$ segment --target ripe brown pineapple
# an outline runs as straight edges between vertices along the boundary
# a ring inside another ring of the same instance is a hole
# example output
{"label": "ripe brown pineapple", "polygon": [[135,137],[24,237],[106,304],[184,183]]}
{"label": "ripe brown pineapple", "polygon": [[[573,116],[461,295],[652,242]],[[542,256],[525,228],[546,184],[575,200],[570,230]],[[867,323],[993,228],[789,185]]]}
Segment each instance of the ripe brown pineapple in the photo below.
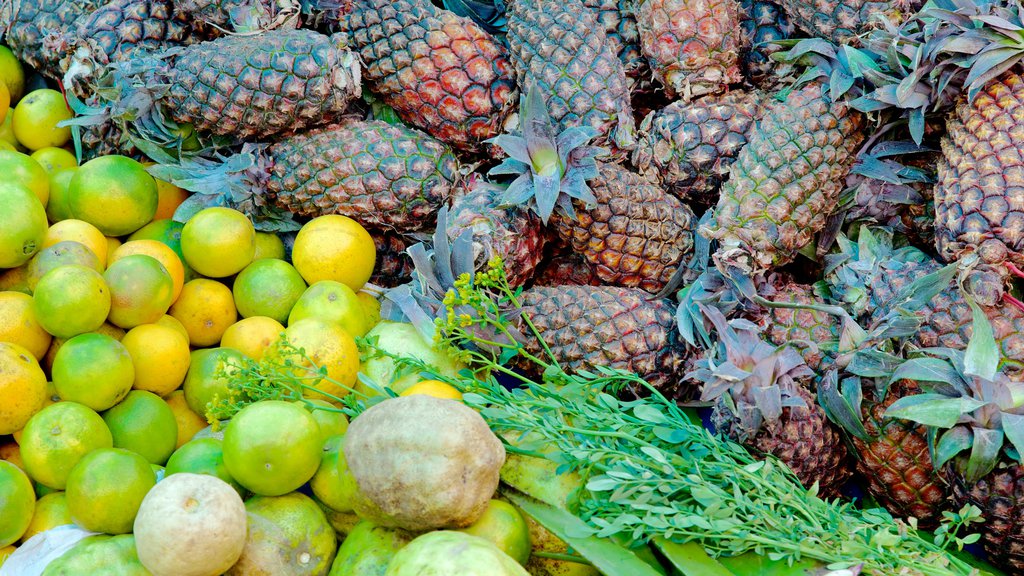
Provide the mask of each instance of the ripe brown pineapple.
{"label": "ripe brown pineapple", "polygon": [[598,277],[592,265],[580,254],[571,250],[567,250],[563,252],[554,254],[549,258],[541,263],[533,279],[536,286],[589,285],[594,286],[601,285],[601,281]]}
{"label": "ripe brown pineapple", "polygon": [[433,6],[428,0],[356,0],[349,11],[338,19],[341,42],[361,56],[367,86],[397,112],[402,120],[461,150],[478,151],[484,141],[500,133],[516,102],[517,92],[506,49],[474,22]]}
{"label": "ripe brown pineapple", "polygon": [[595,12],[598,22],[602,24],[609,39],[617,48],[617,54],[623,65],[627,77],[640,81],[649,71],[639,45],[639,33],[636,20],[631,3],[627,0],[582,0],[584,5]]}
{"label": "ripe brown pineapple", "polygon": [[664,87],[667,95],[672,98],[679,97],[685,99],[706,94],[724,92],[730,84],[740,82],[739,55],[741,37],[740,22],[740,6],[736,0],[642,0],[637,3],[636,14],[642,48],[649,61],[655,77]]}
{"label": "ripe brown pineapple", "polygon": [[718,200],[717,191],[740,150],[747,144],[748,135],[762,112],[758,94],[734,90],[723,95],[710,95],[691,102],[678,101],[647,116],[641,125],[639,141],[631,161],[644,176],[657,179],[673,194],[702,206],[713,206]]}
{"label": "ripe brown pineapple", "polygon": [[811,35],[825,38],[839,44],[851,42],[859,35],[869,30],[876,21],[876,17],[885,15],[889,20],[898,22],[907,14],[914,13],[924,2],[920,0],[846,0],[842,1],[830,0],[778,0],[789,16],[798,27],[811,33]]}
{"label": "ripe brown pineapple", "polygon": [[370,282],[376,285],[389,288],[408,282],[411,278],[414,268],[413,263],[406,251],[415,241],[404,236],[390,231],[383,232],[371,231],[376,249],[376,261]]}
{"label": "ripe brown pineapple", "polygon": [[730,167],[728,179],[722,186],[714,223],[707,232],[710,237],[721,242],[715,258],[719,265],[737,266],[750,272],[763,270],[790,262],[799,250],[805,248],[824,227],[829,213],[836,205],[846,177],[855,159],[855,154],[863,138],[864,117],[844,100],[832,101],[827,84],[814,81],[793,90],[783,101],[773,100],[767,105],[763,116],[748,137],[748,142]]}
{"label": "ripe brown pineapple", "polygon": [[606,139],[618,149],[629,150],[635,145],[635,123],[623,64],[616,55],[616,48],[598,22],[595,13],[577,0],[514,0],[508,4],[508,42],[517,81],[524,89],[534,84],[545,96],[550,113],[560,130],[575,126],[588,126],[597,129],[601,143]]}
{"label": "ripe brown pineapple", "polygon": [[78,18],[91,12],[105,3],[98,0],[20,0],[18,1],[0,2],[0,28],[5,28],[4,40],[19,60],[31,66],[41,73],[53,79],[59,78],[62,72],[59,67],[60,54],[44,48],[44,42],[50,34],[63,32]]}

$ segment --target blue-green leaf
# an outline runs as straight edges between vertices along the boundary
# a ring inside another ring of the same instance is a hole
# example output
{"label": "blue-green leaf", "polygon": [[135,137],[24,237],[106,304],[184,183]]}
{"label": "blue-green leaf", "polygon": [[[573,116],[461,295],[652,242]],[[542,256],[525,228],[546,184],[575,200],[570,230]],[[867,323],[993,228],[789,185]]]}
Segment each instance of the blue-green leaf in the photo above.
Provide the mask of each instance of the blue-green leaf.
{"label": "blue-green leaf", "polygon": [[683,576],[735,576],[732,572],[708,554],[701,545],[695,542],[680,544],[667,540],[662,537],[658,537],[653,540],[654,546],[658,548],[673,567]]}
{"label": "blue-green leaf", "polygon": [[999,349],[995,341],[992,327],[983,310],[970,298],[966,298],[972,310],[972,335],[968,344],[965,356],[965,370],[967,374],[979,376],[987,380],[993,380],[998,369],[999,359]]}
{"label": "blue-green leaf", "polygon": [[886,417],[906,419],[928,426],[933,426],[941,428],[950,428],[954,426],[962,415],[983,406],[985,402],[965,397],[957,398],[950,398],[935,394],[921,394],[902,398],[893,403],[885,412]]}

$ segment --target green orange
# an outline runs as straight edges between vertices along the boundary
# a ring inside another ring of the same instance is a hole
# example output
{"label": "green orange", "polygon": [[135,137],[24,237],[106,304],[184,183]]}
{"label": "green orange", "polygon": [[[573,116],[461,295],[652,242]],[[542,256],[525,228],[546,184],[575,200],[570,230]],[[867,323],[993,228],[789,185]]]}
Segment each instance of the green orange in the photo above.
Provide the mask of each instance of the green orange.
{"label": "green orange", "polygon": [[178,256],[185,270],[185,282],[195,278],[195,273],[185,260],[183,251],[181,247],[181,233],[185,224],[169,219],[162,219],[153,221],[129,236],[127,241],[144,240],[156,240],[171,248]]}
{"label": "green orange", "polygon": [[81,265],[102,273],[103,268],[97,256],[86,246],[78,242],[66,240],[41,249],[28,263],[28,280],[29,288],[34,290],[40,279],[48,272],[59,267],[67,265]]}
{"label": "green orange", "polygon": [[25,348],[38,360],[42,359],[50,345],[52,338],[37,321],[33,308],[31,296],[20,292],[8,291],[0,291],[0,342],[6,342],[16,344]]}
{"label": "green orange", "polygon": [[279,236],[273,233],[263,232],[256,231],[256,248],[253,260],[272,258],[283,260],[285,259],[285,247],[283,242]]}
{"label": "green orange", "polygon": [[98,413],[80,403],[61,401],[46,407],[33,417],[25,427],[20,439],[21,453],[26,470],[33,480],[56,490],[63,490],[72,469],[82,457],[98,449],[113,447],[113,440],[109,428]]}
{"label": "green orange", "polygon": [[62,169],[74,168],[78,166],[77,160],[74,154],[63,148],[53,147],[47,147],[36,150],[29,156],[34,159],[51,175],[56,171]]}
{"label": "green orange", "polygon": [[134,232],[151,221],[156,211],[158,200],[156,182],[139,162],[123,156],[112,155],[96,158],[83,164],[71,179],[68,190],[68,207],[73,217],[91,223],[107,236],[122,236]]}
{"label": "green orange", "polygon": [[355,478],[349,469],[343,453],[344,435],[337,435],[331,437],[326,441],[322,450],[322,458],[320,466],[314,476],[310,481],[310,486],[318,501],[328,508],[338,512],[351,512],[353,508],[353,503],[359,490]]}
{"label": "green orange", "polygon": [[71,180],[77,170],[77,167],[58,169],[50,173],[49,181],[50,193],[46,208],[46,212],[49,220],[53,223],[72,218],[67,203],[67,191]]}
{"label": "green orange", "polygon": [[111,252],[109,260],[111,264],[124,257],[139,254],[150,256],[160,262],[173,281],[173,287],[172,302],[178,298],[185,282],[185,270],[180,258],[170,247],[157,240],[141,239],[127,242],[119,246]]}
{"label": "green orange", "polygon": [[36,504],[35,497],[31,482],[24,472],[12,463],[0,460],[0,516],[3,520],[0,524],[0,548],[10,545],[19,540],[30,525]]}
{"label": "green orange", "polygon": [[5,46],[0,46],[0,82],[4,83],[9,91],[11,104],[15,104],[20,100],[24,93],[25,85],[25,75],[23,67],[11,50]]}
{"label": "green orange", "polygon": [[265,316],[284,323],[288,318],[293,306],[307,288],[305,282],[292,265],[282,260],[274,259],[263,259],[254,261],[243,269],[237,276],[233,284],[234,301],[239,314],[244,318],[256,316]]}
{"label": "green orange", "polygon": [[4,175],[4,183],[10,183],[19,184],[29,189],[44,207],[47,203],[49,196],[49,174],[36,160],[25,154],[17,152],[2,150],[0,154],[0,174]]}
{"label": "green orange", "polygon": [[318,423],[304,408],[293,403],[278,401],[264,401],[248,405],[235,415],[227,426],[223,440],[224,460],[230,474],[243,486],[256,494],[267,496],[278,496],[294,491],[313,477],[321,462],[322,439]]}
{"label": "green orange", "polygon": [[59,91],[46,88],[30,92],[21,99],[13,111],[13,130],[19,142],[28,149],[35,150],[47,147],[59,147],[67,143],[71,137],[71,127],[59,127],[58,123],[73,118],[74,114],[68,107],[63,95]]}
{"label": "green orange", "polygon": [[[36,196],[24,185],[11,181],[5,181],[0,187],[0,212],[3,216],[3,225],[0,229],[0,268],[14,268],[26,263],[42,246],[47,228],[45,209]],[[0,174],[4,169],[0,159]],[[5,153],[0,150],[0,157]]]}
{"label": "green orange", "polygon": [[130,450],[142,456],[154,464],[164,464],[175,450],[177,438],[177,425],[173,411],[165,401],[151,392],[137,390],[133,390],[119,403],[103,413],[103,418],[111,432],[115,447]]}
{"label": "green orange", "polygon": [[54,223],[47,231],[43,244],[43,249],[63,241],[73,241],[78,242],[89,248],[99,259],[101,266],[101,271],[106,268],[109,240],[94,226],[86,222],[72,218],[68,218]]}
{"label": "green orange", "polygon": [[220,278],[230,276],[239,272],[253,261],[255,253],[255,230],[251,221],[247,216],[236,210],[220,207],[212,207],[200,211],[190,218],[182,230],[181,243],[186,262],[198,273],[211,278]]}
{"label": "green orange", "polygon": [[178,473],[190,473],[210,475],[219,478],[233,487],[244,498],[245,490],[230,474],[224,463],[222,441],[215,438],[198,438],[188,442],[176,450],[167,462],[166,471],[167,476]]}
{"label": "green orange", "polygon": [[165,399],[174,414],[178,431],[176,444],[176,448],[179,448],[188,442],[192,440],[197,433],[208,425],[207,420],[202,416],[191,410],[187,403],[184,395],[184,391],[179,389],[166,396]]}
{"label": "green orange", "polygon": [[83,404],[97,411],[107,410],[125,398],[134,383],[135,372],[129,352],[120,342],[109,336],[96,333],[87,333],[72,338],[62,345],[55,356],[52,371],[52,380],[61,398]]}
{"label": "green orange", "polygon": [[292,324],[301,320],[310,318],[332,323],[337,325],[354,337],[360,337],[366,334],[370,327],[367,320],[364,308],[355,291],[345,284],[330,280],[322,280],[308,287],[294,304],[288,317],[288,323]]}
{"label": "green orange", "polygon": [[483,538],[491,542],[504,552],[522,565],[528,561],[531,553],[531,545],[529,527],[525,519],[516,507],[504,501],[492,499],[484,513],[476,522],[460,531]]}
{"label": "green orange", "polygon": [[228,382],[226,377],[244,363],[245,357],[236,350],[225,348],[206,349],[194,350],[191,355],[191,362],[183,386],[185,400],[192,411],[202,416],[206,415],[207,405],[217,397],[224,398],[228,397]]}
{"label": "green orange", "polygon": [[133,254],[116,260],[110,264],[103,275],[111,294],[111,308],[108,319],[112,324],[127,329],[144,324],[156,322],[168,311],[174,296],[174,282],[167,270],[156,258],[142,254]]}
{"label": "green orange", "polygon": [[93,269],[79,265],[65,265],[50,271],[39,280],[33,292],[33,304],[37,319],[47,332],[58,338],[68,338],[98,329],[106,319],[111,309],[111,295],[102,275]]}
{"label": "green orange", "polygon": [[118,448],[104,448],[95,451],[82,458],[70,473],[67,483],[66,496],[71,517],[75,524],[88,530],[110,534],[125,534],[131,532],[135,517],[145,495],[156,483],[156,476],[148,461],[138,454]]}

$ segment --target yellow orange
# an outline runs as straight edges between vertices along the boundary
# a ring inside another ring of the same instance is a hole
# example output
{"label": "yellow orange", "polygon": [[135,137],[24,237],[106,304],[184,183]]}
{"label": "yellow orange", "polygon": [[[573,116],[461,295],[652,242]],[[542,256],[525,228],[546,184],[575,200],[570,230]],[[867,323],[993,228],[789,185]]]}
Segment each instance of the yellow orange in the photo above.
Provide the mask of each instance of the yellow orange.
{"label": "yellow orange", "polygon": [[183,382],[190,363],[190,352],[187,339],[172,327],[156,324],[143,324],[130,329],[121,341],[130,354],[135,371],[135,389],[151,392],[159,396],[166,396],[179,387]]}
{"label": "yellow orange", "polygon": [[151,221],[156,210],[158,198],[155,181],[140,163],[124,156],[111,155],[95,158],[83,164],[76,172],[70,181],[67,196],[69,209],[73,217],[91,223],[107,236],[123,236],[134,232]]}
{"label": "yellow orange", "polygon": [[107,264],[108,244],[107,239],[99,229],[84,221],[73,219],[66,219],[55,223],[49,227],[44,238],[42,248],[48,247],[62,241],[73,241],[81,243],[91,250],[98,258],[101,266],[105,269]]}
{"label": "yellow orange", "polygon": [[[53,338],[50,346],[46,353],[43,362],[48,373],[52,373],[53,362],[56,355],[60,348],[68,339],[66,338]],[[98,328],[94,332],[105,335],[120,341],[126,334],[125,330],[109,323],[104,323]]]}
{"label": "yellow orange", "polygon": [[256,248],[253,260],[268,259],[268,258],[285,260],[285,248],[283,242],[280,237],[272,233],[262,232],[256,231]]}
{"label": "yellow orange", "polygon": [[69,510],[64,492],[54,492],[41,497],[37,502],[34,514],[31,523],[21,539],[22,544],[35,535],[56,527],[72,524]]}
{"label": "yellow orange", "polygon": [[19,292],[6,291],[0,293],[0,342],[8,342],[22,346],[32,354],[38,361],[44,357],[52,339],[51,335],[45,331],[36,318],[32,303],[32,297]]}
{"label": "yellow orange", "polygon": [[71,127],[59,127],[58,123],[72,118],[74,114],[68,107],[62,94],[58,91],[51,89],[39,89],[28,93],[18,104],[13,111],[13,130],[20,144],[31,150],[36,150],[47,147],[62,146],[71,139]]}
{"label": "yellow orange", "polygon": [[179,257],[170,247],[156,240],[132,240],[118,247],[111,253],[110,264],[126,256],[138,254],[150,256],[162,264],[172,279],[174,288],[173,292],[172,303],[177,299],[184,284],[185,272],[184,267]]}
{"label": "yellow orange", "polygon": [[[296,322],[287,327],[283,336],[284,340],[293,347],[304,351],[305,357],[301,356],[295,351],[283,346],[283,342],[278,341],[268,353],[280,361],[291,360],[296,365],[295,375],[307,377],[306,383],[327,394],[339,398],[347,395],[355,384],[359,368],[359,353],[354,338],[338,325],[314,319],[305,319]],[[321,380],[315,377],[320,367],[327,367],[327,379]],[[304,394],[311,398],[321,397],[328,400],[333,399],[308,389]]]}
{"label": "yellow orange", "polygon": [[252,223],[247,216],[236,210],[219,207],[205,208],[190,218],[181,231],[181,245],[186,262],[198,273],[208,277],[219,278],[230,276],[239,272],[252,262],[255,252],[255,230]]}
{"label": "yellow orange", "polygon": [[346,284],[356,292],[368,281],[374,269],[376,258],[376,247],[370,234],[356,221],[342,215],[326,215],[314,219],[304,225],[297,234],[292,252],[292,263],[309,285],[322,280],[333,280]]}
{"label": "yellow orange", "polygon": [[166,314],[156,321],[155,324],[162,325],[173,329],[180,333],[187,342],[189,342],[189,334],[181,322],[172,316]]}
{"label": "yellow orange", "polygon": [[75,155],[63,148],[53,147],[46,147],[35,151],[29,156],[36,160],[51,176],[57,170],[77,167],[78,163]]}
{"label": "yellow orange", "polygon": [[165,400],[174,414],[178,431],[176,445],[176,449],[187,443],[201,430],[205,428],[208,424],[207,420],[202,416],[194,412],[189,407],[183,390],[177,390],[166,396]]}
{"label": "yellow orange", "polygon": [[462,401],[462,393],[457,389],[449,384],[436,380],[423,380],[413,385],[401,392],[400,396],[407,396],[419,394],[432,396],[438,398]]}
{"label": "yellow orange", "polygon": [[33,355],[26,349],[16,344],[0,342],[0,372],[3,376],[0,380],[0,435],[10,434],[22,429],[32,416],[43,409],[47,392],[47,384],[46,377]]}
{"label": "yellow orange", "polygon": [[196,347],[204,347],[213,346],[219,343],[223,334],[238,319],[231,290],[223,284],[214,280],[200,278],[193,280],[185,284],[179,297],[170,308],[169,314],[179,321],[185,328],[188,333],[191,344]]}
{"label": "yellow orange", "polygon": [[274,344],[285,329],[281,323],[271,318],[263,316],[253,316],[238,321],[230,326],[224,333],[220,343],[222,347],[235,349],[250,358],[257,360],[262,359],[267,350]]}
{"label": "yellow orange", "polygon": [[[175,185],[169,182],[155,178],[157,188],[158,198],[157,208],[152,220],[160,220],[173,218],[175,211],[189,195],[186,191]],[[153,165],[149,161],[143,164],[147,167]]]}
{"label": "yellow orange", "polygon": [[21,99],[24,94],[25,84],[25,73],[21,64],[10,48],[4,46],[0,46],[0,83],[4,83],[9,91],[11,104],[15,104]]}

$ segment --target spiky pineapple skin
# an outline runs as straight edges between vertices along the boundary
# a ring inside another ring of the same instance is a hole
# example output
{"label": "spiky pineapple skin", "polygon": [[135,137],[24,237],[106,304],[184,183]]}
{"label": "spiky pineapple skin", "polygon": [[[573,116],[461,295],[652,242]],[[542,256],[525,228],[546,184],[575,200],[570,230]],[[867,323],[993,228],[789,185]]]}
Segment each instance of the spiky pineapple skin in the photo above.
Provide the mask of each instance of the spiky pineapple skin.
{"label": "spiky pineapple skin", "polygon": [[1024,133],[1020,119],[1024,112],[1024,77],[1015,72],[1008,72],[985,86],[971,103],[963,99],[947,122],[947,134],[941,141],[943,157],[938,166],[938,182],[935,187],[936,247],[941,257],[948,262],[958,260],[969,253],[976,253],[986,263],[999,269],[1007,262],[1024,266],[1024,151]]}
{"label": "spiky pineapple skin", "polygon": [[481,148],[483,142],[501,133],[507,118],[517,103],[518,93],[506,49],[476,24],[449,11],[436,8],[427,0],[356,0],[351,11],[340,18],[338,24],[342,41],[361,55],[368,87],[394,109],[403,120],[460,150],[475,151]]}
{"label": "spiky pineapple skin", "polygon": [[82,163],[95,158],[110,155],[121,155],[139,159],[143,157],[142,153],[137,149],[125,135],[122,129],[116,122],[108,120],[99,124],[81,127],[82,157]]}
{"label": "spiky pineapple skin", "polygon": [[458,175],[459,165],[451,150],[440,142],[419,131],[378,121],[365,121],[349,118],[337,124],[313,130],[277,141],[266,150],[265,159],[269,167],[265,186],[270,200],[280,207],[300,215],[313,217],[325,214],[341,214],[357,220],[365,226],[382,230],[413,231],[425,228],[449,197]]}
{"label": "spiky pineapple skin", "polygon": [[787,407],[783,409],[783,416],[775,423],[768,422],[751,438],[746,438],[739,428],[739,422],[721,400],[717,402],[712,412],[711,420],[715,428],[730,438],[762,452],[776,456],[791,468],[804,486],[810,488],[816,481],[819,485],[819,494],[825,497],[834,497],[850,477],[851,471],[847,461],[848,452],[838,432],[833,428],[816,402],[814,395],[802,386],[797,386],[797,395],[806,403],[807,407]]}
{"label": "spiky pineapple skin", "polygon": [[1013,569],[1015,574],[1024,569],[1024,465],[1016,464],[999,466],[973,486],[967,486],[964,478],[947,464],[944,470],[951,483],[953,504],[957,508],[970,503],[981,509],[985,522],[981,530],[983,547],[990,561],[1000,567]]}
{"label": "spiky pineapple skin", "polygon": [[633,165],[645,176],[658,179],[673,194],[704,206],[714,205],[717,201],[717,191],[738,153],[747,143],[747,136],[761,114],[760,97],[755,93],[733,91],[723,95],[709,95],[691,102],[677,101],[647,116],[642,123],[637,147],[632,156]]}
{"label": "spiky pineapple skin", "polygon": [[655,77],[664,87],[668,97],[689,97],[725,91],[728,85],[741,81],[739,66],[740,29],[740,8],[737,0],[645,0],[637,4],[636,13],[642,48],[649,61]]}
{"label": "spiky pineapple skin", "polygon": [[581,254],[572,250],[567,250],[553,255],[539,266],[533,280],[535,286],[550,286],[579,285],[598,286],[602,284],[593,267]]}
{"label": "spiky pineapple skin", "polygon": [[796,29],[780,5],[769,0],[740,0],[741,12],[741,68],[744,75],[752,84],[759,85],[769,83],[773,73],[774,65],[770,56],[782,48],[777,45],[773,45],[772,42],[789,39]]}
{"label": "spiky pineapple skin", "polygon": [[617,54],[623,65],[627,77],[637,79],[641,78],[649,71],[639,44],[639,33],[635,16],[629,0],[582,0],[584,5],[595,12],[598,22],[603,26],[608,38],[616,47]]}
{"label": "spiky pineapple skin", "polygon": [[[854,40],[856,36],[868,30],[876,15],[884,15],[893,20],[901,21],[903,13],[913,13],[923,2],[916,0],[904,2],[893,0],[889,1],[867,0],[779,0],[791,20],[800,28],[809,32],[814,36],[822,37],[837,43],[848,43]],[[905,5],[906,9],[900,10],[900,5]]]}
{"label": "spiky pineapple skin", "polygon": [[[677,377],[685,358],[685,349],[676,329],[674,305],[665,299],[651,299],[651,295],[638,289],[603,286],[535,286],[524,291],[521,296],[523,312],[537,328],[542,338],[562,368],[569,372],[603,366],[633,372],[653,385],[667,391],[681,384],[682,379]],[[520,326],[520,331],[527,336],[524,346],[534,355],[545,359],[546,354],[525,326]]]}
{"label": "spiky pineapple skin", "polygon": [[863,425],[870,439],[866,440],[853,436],[852,440],[858,456],[856,467],[858,472],[865,481],[869,491],[893,516],[901,518],[915,517],[923,528],[934,527],[939,521],[948,497],[948,486],[932,464],[925,427],[908,421],[885,417],[885,412],[896,400],[921,391],[916,383],[908,380],[899,380],[891,385],[884,400],[879,402],[872,393],[865,391],[865,398],[861,409]]}
{"label": "spiky pineapple skin", "polygon": [[635,124],[624,67],[616,54],[616,49],[597,20],[595,13],[577,0],[516,0],[508,4],[508,43],[518,85],[526,87],[534,83],[546,97],[548,110],[561,131],[571,126],[591,126],[599,131],[598,144],[607,140],[626,151],[635,145]]}
{"label": "spiky pineapple skin", "polygon": [[[827,313],[805,308],[758,308],[747,316],[763,328],[764,337],[775,345],[795,344],[809,367],[819,374],[830,366],[836,355],[840,326],[835,317]],[[761,296],[768,300],[775,302],[807,305],[824,303],[815,293],[812,287],[794,281],[790,278],[779,274],[772,274],[766,280],[765,284],[758,289]]]}
{"label": "spiky pineapple skin", "polygon": [[593,265],[596,273],[605,283],[629,287],[639,287],[650,292],[660,291],[693,249],[695,218],[689,207],[640,176],[616,164],[600,164],[598,177],[589,182],[598,203],[589,209],[578,203],[575,209],[575,217],[557,213],[554,218],[554,228],[561,239],[570,245]]}
{"label": "spiky pineapple skin", "polygon": [[502,206],[500,188],[473,180],[456,188],[448,215],[448,236],[453,241],[466,230],[472,234],[477,265],[484,266],[494,257],[501,257],[508,282],[513,287],[521,286],[531,279],[536,268],[543,256],[546,238],[540,218],[532,211],[522,206]]}
{"label": "spiky pineapple skin", "polygon": [[783,101],[772,100],[730,169],[728,179],[722,186],[714,223],[708,231],[711,237],[720,241],[721,246],[715,258],[737,260],[754,271],[789,263],[798,251],[808,245],[823,227],[842,190],[843,182],[855,159],[855,153],[863,139],[863,116],[843,102],[832,102],[821,82],[813,82],[791,92]]}
{"label": "spiky pineapple skin", "polygon": [[59,59],[60,55],[44,48],[44,40],[51,34],[65,32],[76,19],[105,4],[98,0],[21,0],[17,2],[8,2],[0,4],[0,23],[7,23],[4,40],[18,59],[34,68],[44,75],[55,79],[60,77]]}
{"label": "spiky pineapple skin", "polygon": [[369,282],[382,287],[391,288],[411,281],[414,270],[414,266],[411,258],[405,251],[417,241],[392,232],[380,232],[375,230],[370,232],[376,248],[376,263]]}
{"label": "spiky pineapple skin", "polygon": [[333,38],[308,30],[284,30],[252,35],[229,36],[185,48],[164,73],[169,88],[164,99],[165,109],[175,122],[192,124],[197,130],[244,140],[256,139],[326,123],[341,117],[350,101],[360,96],[359,68],[355,55],[337,46]]}

